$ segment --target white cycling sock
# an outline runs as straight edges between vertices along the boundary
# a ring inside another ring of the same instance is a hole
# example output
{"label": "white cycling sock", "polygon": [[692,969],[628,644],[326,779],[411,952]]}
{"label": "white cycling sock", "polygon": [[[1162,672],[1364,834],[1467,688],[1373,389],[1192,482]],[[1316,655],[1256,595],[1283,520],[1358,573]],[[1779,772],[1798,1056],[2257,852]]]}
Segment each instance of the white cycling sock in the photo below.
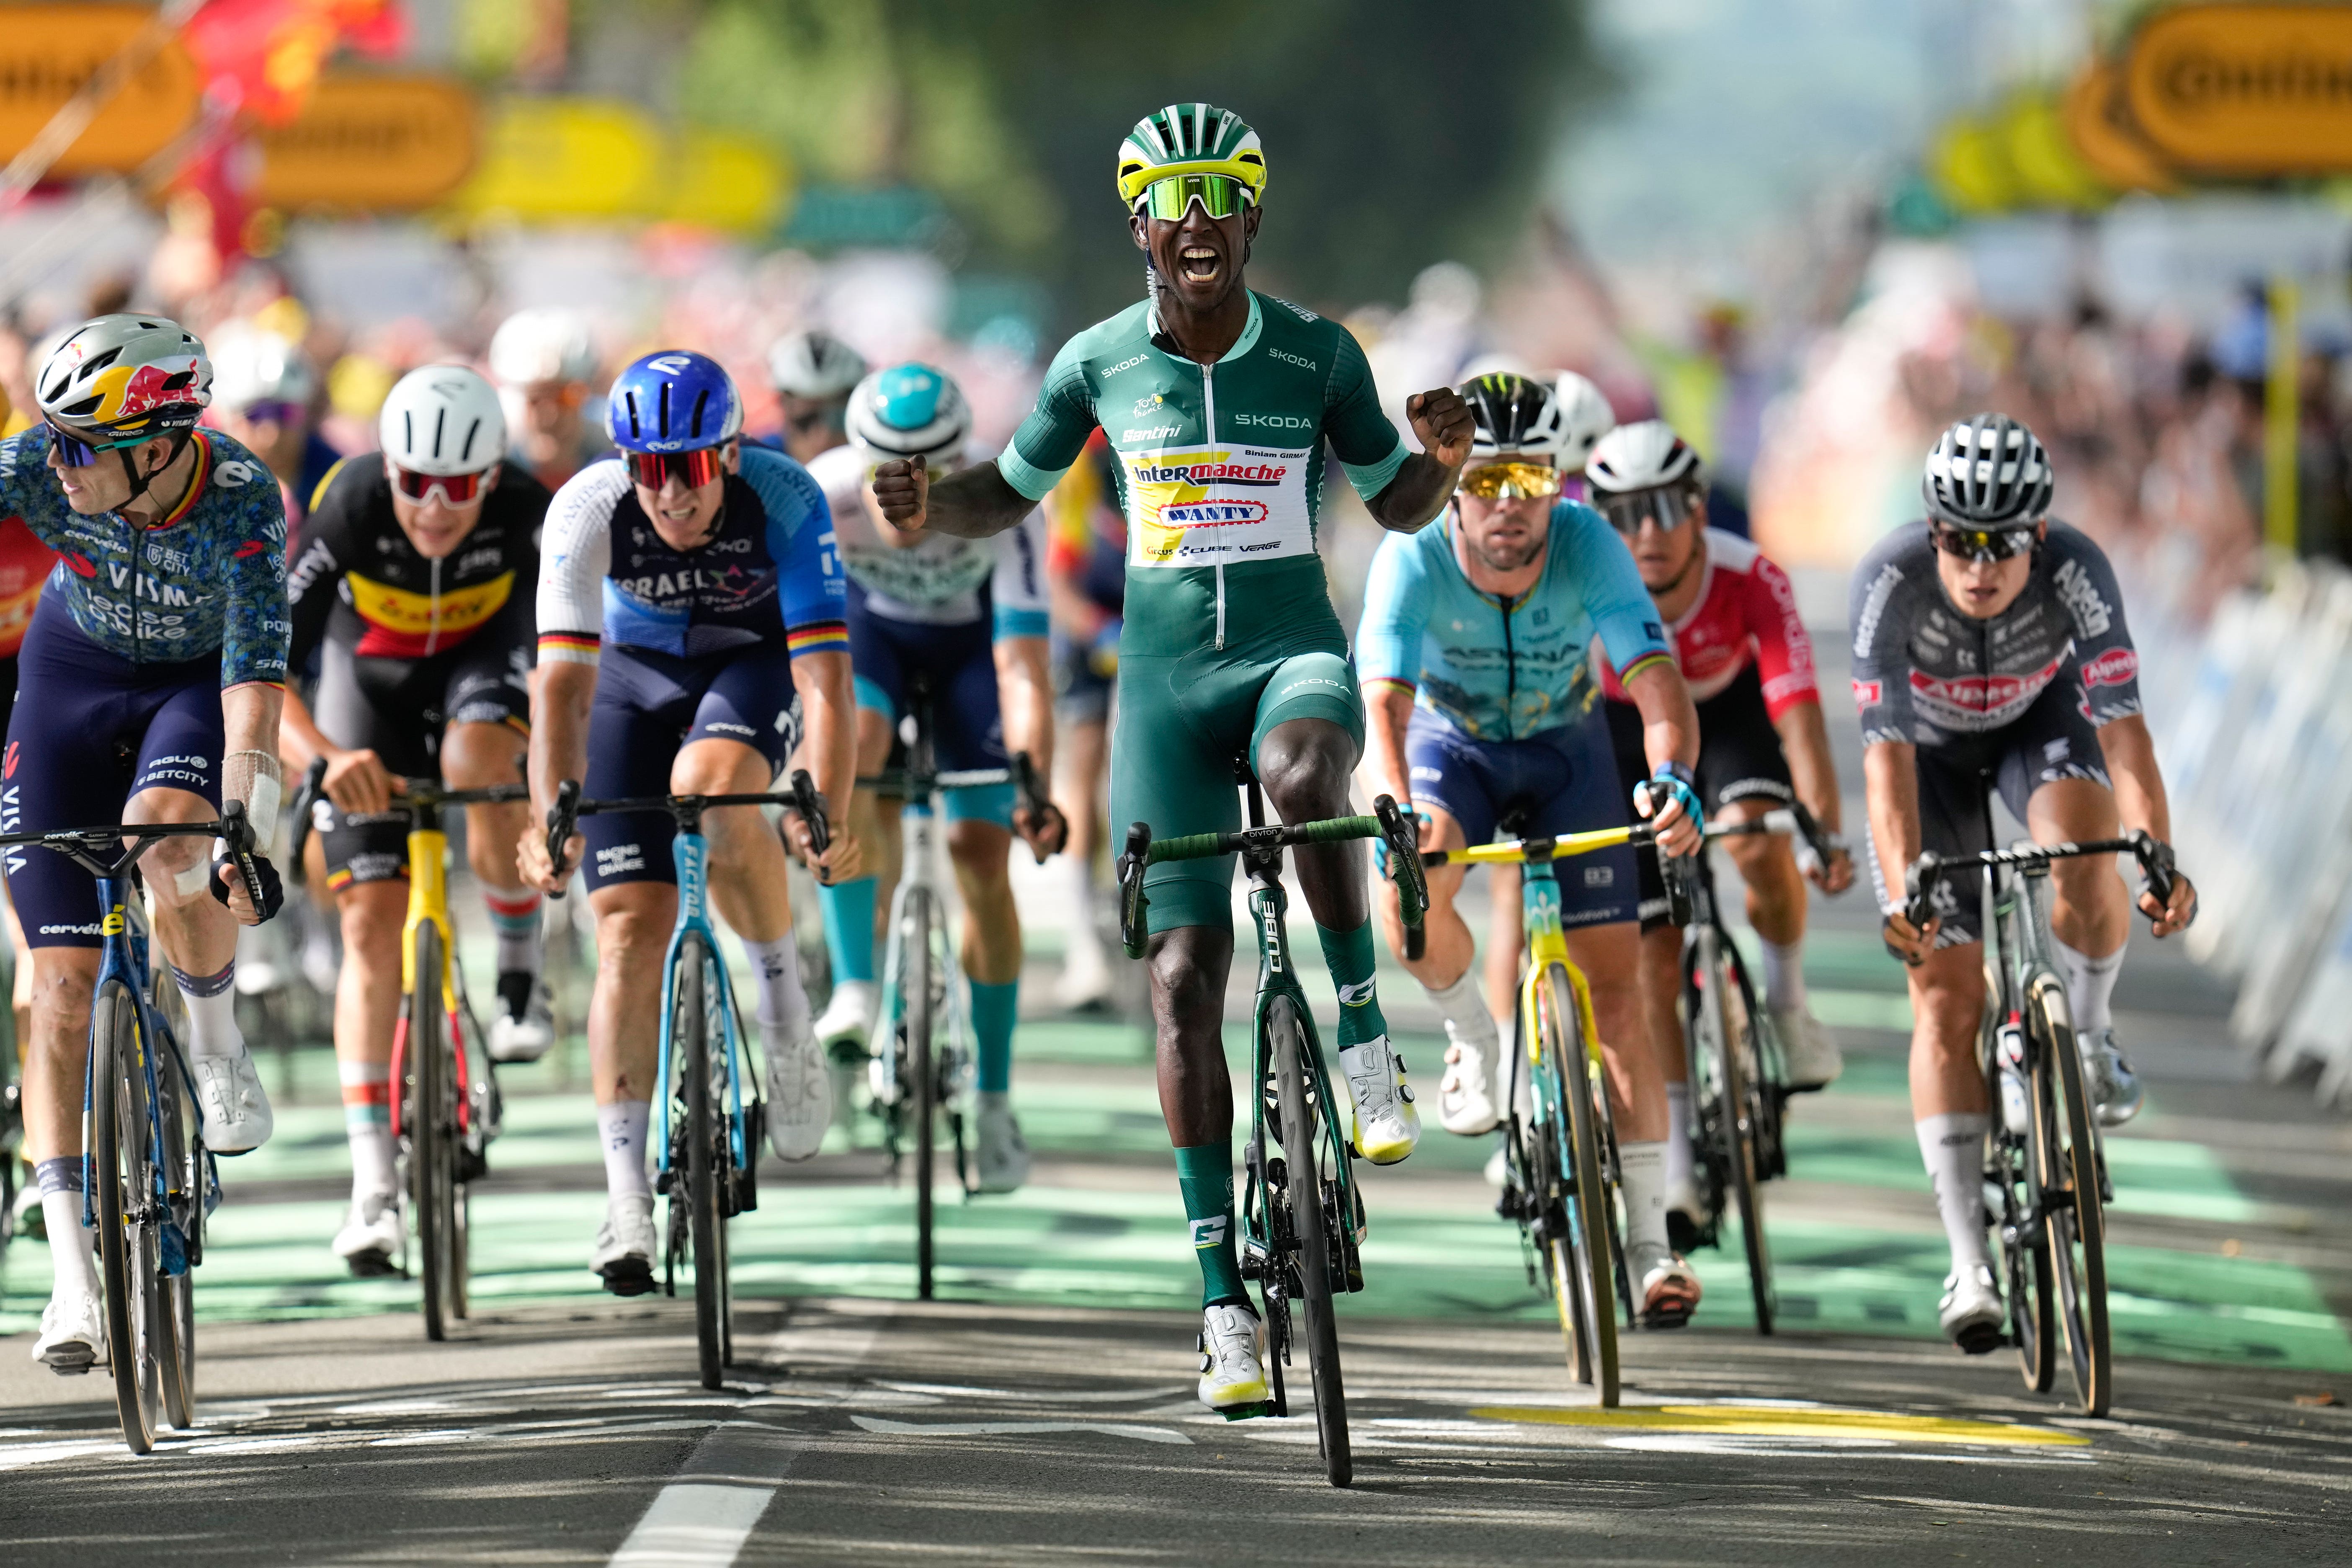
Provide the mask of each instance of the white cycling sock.
{"label": "white cycling sock", "polygon": [[2126,947],[2121,945],[2111,954],[2095,958],[2083,953],[2053,936],[2053,952],[2064,980],[2074,1027],[2078,1036],[2113,1026],[2111,998],[2124,958]]}
{"label": "white cycling sock", "polygon": [[1775,1012],[1801,1010],[1806,1004],[1807,993],[1802,963],[1802,938],[1786,946],[1759,939],[1761,970],[1768,1009]]}
{"label": "white cycling sock", "polygon": [[352,1161],[353,1202],[358,1203],[370,1196],[394,1192],[396,1183],[389,1121],[389,1064],[338,1062],[338,1071],[342,1089],[348,1141]]}
{"label": "white cycling sock", "polygon": [[1440,988],[1423,985],[1425,993],[1456,1034],[1468,1039],[1491,1042],[1497,1038],[1494,1016],[1487,1008],[1475,964],[1449,985]]}
{"label": "white cycling sock", "polygon": [[651,1198],[652,1189],[647,1169],[646,1153],[651,1106],[647,1100],[624,1100],[597,1106],[596,1117],[607,1174],[608,1194],[613,1197],[637,1196]]}
{"label": "white cycling sock", "polygon": [[789,931],[776,941],[761,942],[745,939],[742,944],[754,973],[757,997],[756,1013],[764,1040],[790,1041],[807,1035],[810,1026],[810,1005],[799,973],[797,946]]}
{"label": "white cycling sock", "polygon": [[1692,1180],[1695,1174],[1694,1155],[1690,1134],[1691,1086],[1685,1081],[1670,1081],[1664,1086],[1669,1112],[1669,1132],[1664,1143],[1664,1182],[1669,1194]]}
{"label": "white cycling sock", "polygon": [[1665,1144],[1662,1142],[1627,1142],[1620,1144],[1620,1179],[1626,1214],[1628,1250],[1663,1251],[1668,1247],[1665,1203]]}
{"label": "white cycling sock", "polygon": [[1983,1113],[1957,1113],[1919,1119],[1914,1127],[1949,1243],[1953,1269],[1956,1274],[1989,1261],[1986,1219],[1983,1208],[1983,1142],[1990,1119]]}
{"label": "white cycling sock", "polygon": [[195,976],[173,965],[171,970],[188,1010],[190,1025],[187,1050],[194,1058],[232,1058],[245,1054],[246,1045],[235,1018],[234,958],[217,973],[210,975]]}
{"label": "white cycling sock", "polygon": [[98,1295],[99,1286],[93,1252],[93,1233],[83,1225],[84,1194],[81,1184],[83,1169],[80,1155],[39,1162],[36,1168],[50,1251],[53,1277],[53,1298],[73,1290],[87,1298]]}
{"label": "white cycling sock", "polygon": [[1056,858],[1063,884],[1061,891],[1067,915],[1067,945],[1073,957],[1082,949],[1089,952],[1098,964],[1104,958],[1103,944],[1097,921],[1096,891],[1091,863],[1066,855]]}

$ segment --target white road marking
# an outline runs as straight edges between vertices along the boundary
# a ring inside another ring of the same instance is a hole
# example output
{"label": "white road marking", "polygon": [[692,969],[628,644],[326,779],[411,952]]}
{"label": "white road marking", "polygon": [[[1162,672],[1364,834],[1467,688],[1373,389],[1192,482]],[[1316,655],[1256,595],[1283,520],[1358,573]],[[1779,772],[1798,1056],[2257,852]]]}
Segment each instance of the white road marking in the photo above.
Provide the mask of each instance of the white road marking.
{"label": "white road marking", "polygon": [[855,1415],[850,1419],[864,1430],[882,1436],[979,1436],[1090,1433],[1174,1445],[1191,1446],[1192,1439],[1183,1433],[1168,1428],[1129,1424],[1045,1421],[1003,1421],[913,1423]]}
{"label": "white road marking", "polygon": [[775,1489],[677,1481],[666,1487],[611,1560],[614,1568],[701,1568],[731,1563],[768,1506]]}

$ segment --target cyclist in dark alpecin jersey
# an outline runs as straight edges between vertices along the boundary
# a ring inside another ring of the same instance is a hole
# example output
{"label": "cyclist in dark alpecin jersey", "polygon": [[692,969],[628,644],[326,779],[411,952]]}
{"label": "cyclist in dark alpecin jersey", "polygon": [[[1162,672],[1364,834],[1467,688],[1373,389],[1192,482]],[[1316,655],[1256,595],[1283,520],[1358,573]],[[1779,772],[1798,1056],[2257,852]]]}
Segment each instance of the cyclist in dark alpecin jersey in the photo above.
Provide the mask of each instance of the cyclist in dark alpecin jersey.
{"label": "cyclist in dark alpecin jersey", "polygon": [[[1980,1163],[1989,1108],[1976,1047],[1982,992],[1979,913],[1969,887],[1937,886],[1925,928],[1913,928],[1902,910],[1905,870],[1923,850],[1958,856],[1993,847],[1988,785],[2042,844],[2116,837],[2119,823],[2166,839],[2169,812],[2137,688],[2137,666],[2113,572],[2093,541],[2046,515],[2053,487],[2047,456],[2029,429],[2002,416],[1983,414],[1948,429],[1928,458],[1923,487],[1930,519],[1890,534],[1862,561],[1851,588],[1854,692],[1862,715],[1874,873],[1888,948],[1907,963],[1915,1025],[1910,1077],[1917,1135],[1950,1242],[1953,1268],[1939,1310],[1944,1331],[1973,1354],[2000,1343],[2001,1301],[1987,1255]],[[2051,927],[2091,1091],[2103,1124],[2118,1126],[2137,1111],[2142,1090],[2114,1043],[2110,1000],[2128,932],[2132,901],[2112,858],[2086,858],[2053,861]],[[2185,928],[2195,912],[2195,889],[2179,877],[2166,906],[2144,891],[2137,901],[2158,937]]]}

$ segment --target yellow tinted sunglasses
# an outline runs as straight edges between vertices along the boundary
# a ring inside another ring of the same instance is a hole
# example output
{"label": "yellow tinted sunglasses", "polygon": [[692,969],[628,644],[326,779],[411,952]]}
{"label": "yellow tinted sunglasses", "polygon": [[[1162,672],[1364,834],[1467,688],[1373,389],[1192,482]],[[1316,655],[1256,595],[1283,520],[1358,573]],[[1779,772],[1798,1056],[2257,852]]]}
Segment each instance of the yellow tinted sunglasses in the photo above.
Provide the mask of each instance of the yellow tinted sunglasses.
{"label": "yellow tinted sunglasses", "polygon": [[1549,498],[1559,494],[1565,476],[1555,467],[1530,462],[1517,461],[1487,464],[1468,469],[1460,477],[1459,490],[1486,500]]}

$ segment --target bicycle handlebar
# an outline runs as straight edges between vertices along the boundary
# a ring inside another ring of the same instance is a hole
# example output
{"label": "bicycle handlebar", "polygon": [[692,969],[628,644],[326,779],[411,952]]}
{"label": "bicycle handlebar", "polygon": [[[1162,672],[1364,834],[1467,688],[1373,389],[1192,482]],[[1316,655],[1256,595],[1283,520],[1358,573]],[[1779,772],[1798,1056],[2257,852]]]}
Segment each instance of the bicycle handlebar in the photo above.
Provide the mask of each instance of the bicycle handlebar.
{"label": "bicycle handlebar", "polygon": [[2131,853],[2141,868],[2147,891],[2155,896],[2160,905],[2168,904],[2178,871],[2170,846],[2137,828],[2122,837],[2077,843],[2073,842],[1948,857],[1925,851],[1906,869],[1905,919],[1915,928],[1923,928],[1930,915],[1929,894],[1933,884],[1956,869],[1979,867],[2045,865],[2055,859]]}
{"label": "bicycle handlebar", "polygon": [[[787,789],[764,792],[709,795],[677,794],[654,796],[598,799],[583,799],[578,780],[562,780],[548,813],[547,855],[560,879],[567,882],[571,868],[565,863],[564,849],[583,816],[639,811],[666,811],[681,823],[698,822],[702,811],[717,807],[776,805],[803,816],[816,854],[823,855],[830,845],[829,825],[823,796],[806,770],[793,770]],[[560,899],[565,894],[561,889],[548,896]]]}
{"label": "bicycle handlebar", "polygon": [[[254,836],[244,803],[233,800],[224,803],[221,818],[207,822],[121,824],[0,835],[0,847],[37,847],[63,854],[96,876],[115,879],[155,844],[173,837],[210,837],[223,841],[256,910],[264,909],[265,900],[253,849]],[[111,847],[112,858],[102,858],[100,850]],[[124,839],[133,840],[128,847],[121,846]]]}
{"label": "bicycle handlebar", "polygon": [[[1028,752],[1013,752],[1005,768],[940,770],[929,775],[933,788],[941,790],[985,787],[1010,783],[1014,788],[1019,805],[1033,823],[1048,823],[1047,846],[1037,857],[1038,863],[1066,847],[1068,833],[1067,818],[1055,804]],[[862,776],[856,781],[859,787],[904,798],[909,776],[905,769],[887,769],[876,774]]]}
{"label": "bicycle handlebar", "polygon": [[1414,826],[1391,796],[1378,795],[1372,814],[1154,840],[1147,823],[1131,823],[1117,865],[1120,893],[1121,941],[1131,959],[1143,957],[1147,929],[1144,917],[1150,902],[1143,893],[1143,873],[1150,866],[1165,862],[1215,858],[1230,854],[1265,853],[1306,845],[1342,843],[1369,838],[1381,840],[1386,848],[1391,877],[1398,882],[1409,957],[1420,957],[1428,899]]}

